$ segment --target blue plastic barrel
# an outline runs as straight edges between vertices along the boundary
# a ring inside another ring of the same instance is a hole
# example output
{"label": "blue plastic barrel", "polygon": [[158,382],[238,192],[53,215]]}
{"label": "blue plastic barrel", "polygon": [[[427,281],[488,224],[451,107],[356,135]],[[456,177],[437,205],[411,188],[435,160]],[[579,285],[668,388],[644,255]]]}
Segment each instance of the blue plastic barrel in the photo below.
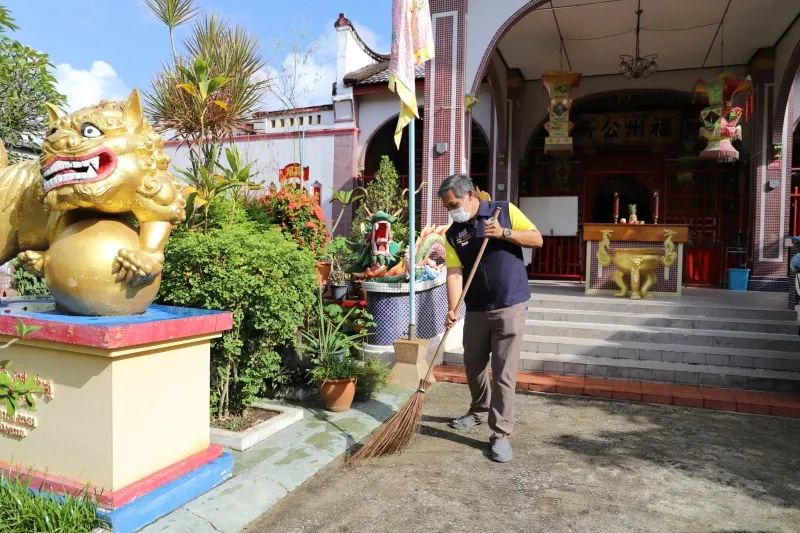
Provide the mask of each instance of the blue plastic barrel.
{"label": "blue plastic barrel", "polygon": [[747,291],[750,271],[750,269],[734,268],[727,269],[728,277],[728,289],[736,291]]}

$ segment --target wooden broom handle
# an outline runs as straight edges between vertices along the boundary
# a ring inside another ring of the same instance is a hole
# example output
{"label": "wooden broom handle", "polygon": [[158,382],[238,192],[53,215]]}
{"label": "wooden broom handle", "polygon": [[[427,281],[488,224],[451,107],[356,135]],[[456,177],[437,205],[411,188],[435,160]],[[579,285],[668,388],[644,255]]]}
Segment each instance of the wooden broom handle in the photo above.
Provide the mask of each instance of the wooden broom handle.
{"label": "wooden broom handle", "polygon": [[[490,237],[485,236],[469,274],[458,301],[455,307],[455,311],[459,309],[463,303],[468,290],[476,273],[478,267],[489,241]],[[445,331],[427,371],[424,381],[429,382],[431,376],[437,360],[442,355],[448,335],[452,328],[447,328]],[[501,208],[497,207],[492,216],[491,220],[497,220],[501,212]]]}

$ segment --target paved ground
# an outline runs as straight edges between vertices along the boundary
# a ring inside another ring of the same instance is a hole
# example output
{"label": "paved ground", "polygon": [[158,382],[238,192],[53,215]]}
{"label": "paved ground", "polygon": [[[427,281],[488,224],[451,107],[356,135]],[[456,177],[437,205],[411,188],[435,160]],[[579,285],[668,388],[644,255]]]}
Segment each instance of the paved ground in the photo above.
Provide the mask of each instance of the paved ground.
{"label": "paved ground", "polygon": [[517,394],[518,422],[514,437],[515,460],[503,466],[490,462],[484,455],[489,431],[485,425],[459,435],[445,425],[450,416],[462,413],[469,399],[466,386],[441,382],[428,393],[422,432],[406,454],[376,460],[355,469],[343,469],[341,458],[298,487],[247,528],[247,532],[341,531],[596,531],[681,531],[800,531],[800,420],[554,395]]}

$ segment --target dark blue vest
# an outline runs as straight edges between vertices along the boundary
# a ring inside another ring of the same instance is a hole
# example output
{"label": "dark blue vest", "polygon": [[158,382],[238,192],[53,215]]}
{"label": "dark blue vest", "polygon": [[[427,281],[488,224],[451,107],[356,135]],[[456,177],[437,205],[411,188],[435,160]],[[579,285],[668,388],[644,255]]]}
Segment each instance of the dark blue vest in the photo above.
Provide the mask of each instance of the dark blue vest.
{"label": "dark blue vest", "polygon": [[[521,247],[505,240],[492,238],[489,241],[465,300],[467,311],[487,311],[509,307],[528,300],[531,295]],[[484,221],[491,217],[496,207],[500,207],[499,223],[505,228],[511,228],[509,208],[508,202],[489,202],[481,201],[477,216],[464,223],[453,223],[446,233],[446,239],[456,252],[463,266],[463,278],[465,283],[477,256],[484,236]]]}

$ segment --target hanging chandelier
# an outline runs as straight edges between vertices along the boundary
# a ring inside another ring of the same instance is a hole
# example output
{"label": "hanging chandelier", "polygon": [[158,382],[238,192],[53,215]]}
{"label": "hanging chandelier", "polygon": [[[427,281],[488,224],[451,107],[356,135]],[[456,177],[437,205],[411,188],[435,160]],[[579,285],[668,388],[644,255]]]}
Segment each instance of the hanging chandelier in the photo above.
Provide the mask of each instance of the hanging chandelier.
{"label": "hanging chandelier", "polygon": [[635,49],[635,56],[628,55],[624,54],[620,55],[620,60],[619,71],[627,79],[647,78],[657,71],[656,54],[646,55],[642,57],[640,54],[640,20],[642,12],[641,5],[641,0],[639,0],[636,13],[637,17],[637,23],[635,33],[636,42]]}

